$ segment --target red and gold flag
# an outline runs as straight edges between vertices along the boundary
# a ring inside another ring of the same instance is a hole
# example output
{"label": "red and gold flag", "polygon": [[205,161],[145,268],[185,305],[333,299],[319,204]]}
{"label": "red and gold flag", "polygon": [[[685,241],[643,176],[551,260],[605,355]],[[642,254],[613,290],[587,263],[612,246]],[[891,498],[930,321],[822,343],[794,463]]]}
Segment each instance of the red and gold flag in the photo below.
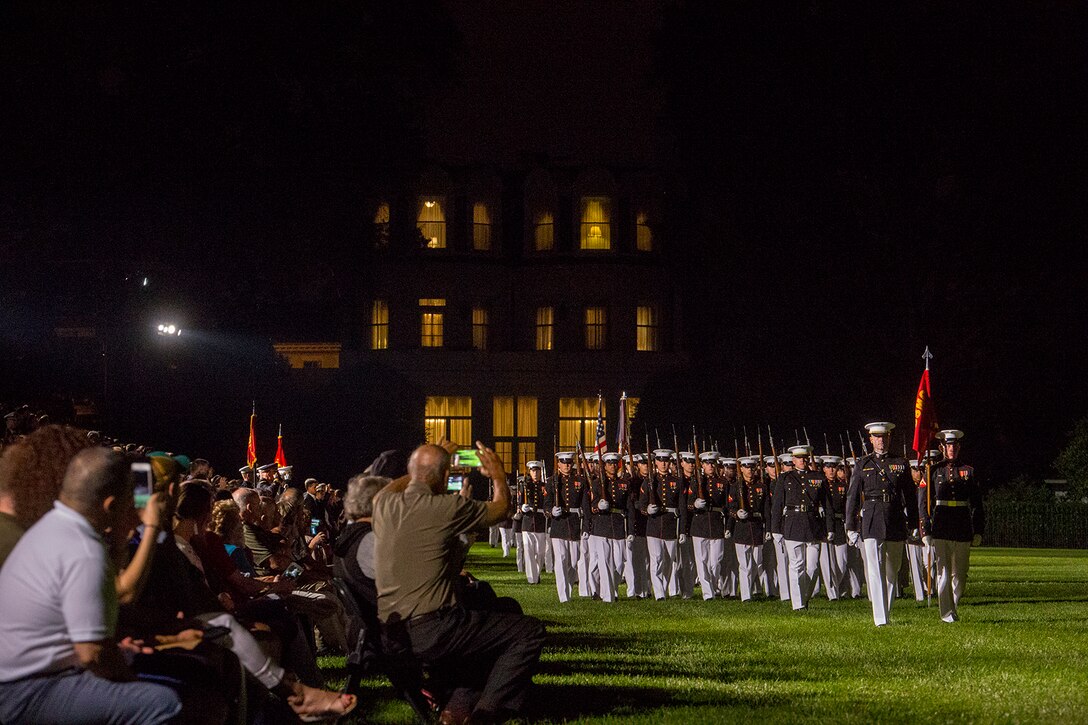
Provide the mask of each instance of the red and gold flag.
{"label": "red and gold flag", "polygon": [[257,458],[256,452],[255,431],[255,403],[251,414],[249,430],[249,434],[247,450],[247,465],[252,468],[256,462]]}
{"label": "red and gold flag", "polygon": [[929,370],[928,365],[922,374],[916,395],[914,412],[915,426],[913,448],[917,455],[917,460],[921,461],[931,441],[939,431],[935,408],[931,395]]}
{"label": "red and gold flag", "polygon": [[277,450],[275,458],[275,461],[278,467],[285,467],[287,464],[283,448],[282,423],[279,426]]}

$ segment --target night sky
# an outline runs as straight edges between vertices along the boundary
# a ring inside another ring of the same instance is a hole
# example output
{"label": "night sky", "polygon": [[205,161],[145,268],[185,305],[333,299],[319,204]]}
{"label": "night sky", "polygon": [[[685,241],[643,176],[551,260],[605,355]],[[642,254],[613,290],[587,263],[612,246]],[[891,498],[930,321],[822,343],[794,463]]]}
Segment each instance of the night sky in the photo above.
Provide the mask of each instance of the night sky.
{"label": "night sky", "polygon": [[[1084,268],[1088,62],[1084,5],[915,3],[898,10],[868,4],[814,2],[784,10],[757,3],[573,2],[459,3],[413,0],[402,3],[140,3],[125,7],[53,2],[9,2],[0,11],[1,106],[0,319],[6,364],[32,346],[50,314],[82,301],[104,320],[122,304],[111,291],[129,274],[151,270],[167,297],[221,335],[245,334],[346,299],[357,195],[368,176],[385,167],[416,168],[428,163],[507,164],[533,159],[608,165],[653,164],[680,179],[686,193],[677,203],[684,249],[676,274],[686,292],[684,325],[698,389],[682,381],[656,381],[645,397],[648,417],[722,428],[743,421],[832,433],[889,417],[906,430],[926,344],[934,351],[933,380],[940,422],[969,432],[965,454],[985,459],[994,478],[1026,469],[1045,476],[1073,421],[1088,414]],[[117,276],[71,283],[53,262],[108,259]],[[7,398],[35,393],[18,371],[3,375]]]}

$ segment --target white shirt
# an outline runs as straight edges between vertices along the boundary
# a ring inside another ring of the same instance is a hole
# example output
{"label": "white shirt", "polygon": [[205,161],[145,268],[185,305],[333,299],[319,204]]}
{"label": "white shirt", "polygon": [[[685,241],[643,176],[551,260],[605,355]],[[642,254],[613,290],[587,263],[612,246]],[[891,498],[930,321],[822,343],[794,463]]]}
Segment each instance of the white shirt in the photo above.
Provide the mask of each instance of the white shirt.
{"label": "white shirt", "polygon": [[116,572],[108,555],[105,541],[83,516],[57,501],[53,509],[27,531],[15,547],[0,572],[0,682],[8,682],[32,675],[59,671],[79,664],[72,643],[100,641],[114,636],[117,618]]}

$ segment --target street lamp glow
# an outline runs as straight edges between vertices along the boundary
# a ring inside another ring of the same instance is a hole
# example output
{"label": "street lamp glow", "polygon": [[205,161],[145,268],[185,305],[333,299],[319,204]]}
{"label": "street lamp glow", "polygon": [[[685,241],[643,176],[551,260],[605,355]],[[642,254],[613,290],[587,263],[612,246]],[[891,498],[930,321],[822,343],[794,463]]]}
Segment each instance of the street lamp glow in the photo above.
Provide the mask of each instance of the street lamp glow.
{"label": "street lamp glow", "polygon": [[170,323],[164,323],[157,326],[158,335],[169,336],[180,336],[182,330],[174,324]]}

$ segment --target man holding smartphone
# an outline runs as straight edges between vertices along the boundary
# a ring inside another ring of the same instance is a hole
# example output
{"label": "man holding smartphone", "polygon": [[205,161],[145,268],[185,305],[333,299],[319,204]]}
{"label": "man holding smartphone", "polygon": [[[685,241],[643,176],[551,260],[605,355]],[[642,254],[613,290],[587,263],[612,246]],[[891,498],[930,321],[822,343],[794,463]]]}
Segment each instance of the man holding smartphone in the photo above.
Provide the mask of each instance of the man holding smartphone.
{"label": "man holding smartphone", "polygon": [[493,451],[477,441],[482,473],[492,479],[492,500],[483,503],[462,496],[444,496],[454,445],[443,447],[427,444],[415,449],[408,463],[408,474],[388,485],[374,497],[375,571],[379,616],[387,642],[394,648],[404,647],[422,662],[445,671],[483,673],[485,682],[471,717],[482,722],[500,721],[519,710],[543,646],[545,627],[536,619],[519,614],[465,609],[458,600],[456,581],[463,563],[464,552],[459,536],[505,520],[509,515],[509,493],[503,463]]}

